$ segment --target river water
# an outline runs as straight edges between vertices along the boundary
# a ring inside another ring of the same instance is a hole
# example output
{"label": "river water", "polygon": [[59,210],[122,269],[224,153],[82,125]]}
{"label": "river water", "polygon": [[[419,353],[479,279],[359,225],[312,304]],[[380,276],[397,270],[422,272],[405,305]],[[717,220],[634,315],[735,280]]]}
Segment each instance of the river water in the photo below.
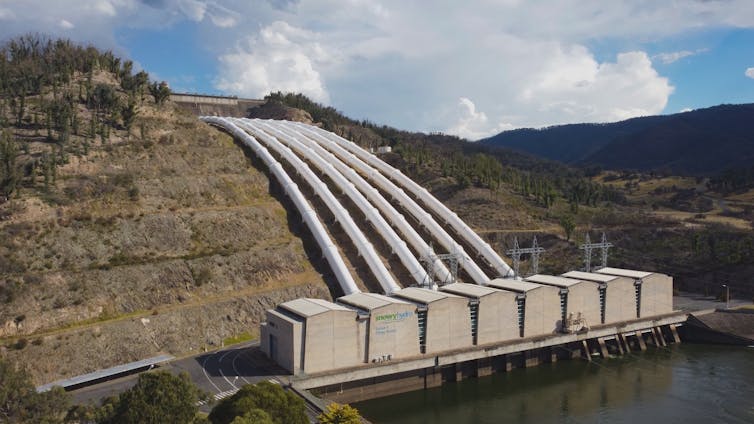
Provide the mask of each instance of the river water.
{"label": "river water", "polygon": [[519,369],[482,378],[474,378],[428,390],[412,392],[354,404],[364,416],[375,424],[514,423],[684,423],[754,423],[754,348],[682,344],[659,349],[651,347],[645,352],[589,362],[581,360],[562,361],[527,369]]}

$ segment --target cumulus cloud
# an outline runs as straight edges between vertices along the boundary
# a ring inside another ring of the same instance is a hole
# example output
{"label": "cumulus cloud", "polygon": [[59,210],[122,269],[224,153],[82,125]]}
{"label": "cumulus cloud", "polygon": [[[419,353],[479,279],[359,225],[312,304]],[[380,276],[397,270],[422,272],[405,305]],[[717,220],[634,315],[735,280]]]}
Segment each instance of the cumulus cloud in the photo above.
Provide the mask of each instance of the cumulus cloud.
{"label": "cumulus cloud", "polygon": [[455,124],[451,127],[445,130],[446,133],[454,135],[470,140],[478,140],[498,133],[504,130],[513,129],[512,125],[505,123],[491,123],[486,114],[481,111],[477,111],[474,103],[469,99],[465,97],[460,97],[458,104],[458,118]]}
{"label": "cumulus cloud", "polygon": [[[681,44],[687,34],[730,28],[754,28],[754,3],[749,0],[689,1],[679,8],[674,2],[653,2],[584,0],[575,8],[572,0],[525,2],[521,0],[452,2],[428,9],[424,3],[395,0],[78,0],[76,17],[70,17],[68,1],[30,0],[9,3],[0,1],[0,38],[31,31],[65,35],[108,48],[129,38],[114,36],[122,28],[168,29],[177,22],[190,20],[197,42],[179,47],[196,50],[202,59],[217,58],[217,74],[199,77],[205,88],[210,80],[215,88],[231,94],[259,97],[273,90],[300,91],[320,101],[329,103],[350,115],[408,129],[430,131],[448,130],[474,139],[502,128],[589,121],[604,121],[662,112],[674,86],[652,66],[672,63],[702,52],[689,45],[650,57],[646,54],[667,39]],[[65,30],[60,21],[66,17],[76,31]],[[600,45],[599,57],[587,46]]]}
{"label": "cumulus cloud", "polygon": [[556,113],[562,122],[590,121],[601,122],[620,120],[632,117],[660,113],[664,108],[673,89],[667,78],[658,75],[646,53],[642,52],[629,52],[618,54],[615,62],[598,63],[584,46],[575,46],[569,49],[558,49],[553,57],[538,74],[533,75],[524,85],[520,98],[524,104],[536,106],[540,112],[548,114]]}
{"label": "cumulus cloud", "polygon": [[746,69],[745,74],[748,77],[754,79],[754,67],[751,67]]}
{"label": "cumulus cloud", "polygon": [[303,93],[320,102],[329,102],[329,95],[319,71],[318,67],[329,62],[330,57],[316,41],[316,34],[278,21],[260,30],[259,34],[246,40],[245,45],[237,48],[235,52],[222,55],[219,59],[220,65],[219,74],[215,84],[220,90],[244,96],[261,97],[272,91],[295,92]]}

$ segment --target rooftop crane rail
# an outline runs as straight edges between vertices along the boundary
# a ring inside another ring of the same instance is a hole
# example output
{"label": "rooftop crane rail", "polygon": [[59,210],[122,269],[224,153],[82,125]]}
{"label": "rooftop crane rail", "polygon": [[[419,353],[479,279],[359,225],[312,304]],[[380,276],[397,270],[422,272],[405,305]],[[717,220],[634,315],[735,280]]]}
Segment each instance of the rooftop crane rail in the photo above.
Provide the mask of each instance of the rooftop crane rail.
{"label": "rooftop crane rail", "polygon": [[[401,289],[380,258],[375,249],[355,222],[322,180],[312,171],[310,167],[289,148],[275,138],[257,130],[257,136],[260,141],[280,155],[307,181],[335,217],[354,244],[358,252],[363,258],[386,294],[390,294]],[[246,123],[231,117],[230,122],[234,122],[247,131],[251,127]]]}
{"label": "rooftop crane rail", "polygon": [[401,239],[381,214],[345,176],[336,169],[334,165],[319,155],[311,148],[305,145],[296,138],[287,135],[268,126],[266,131],[262,122],[255,120],[239,120],[235,122],[240,122],[242,127],[261,138],[265,135],[275,138],[281,144],[292,149],[333,181],[337,187],[347,195],[365,216],[379,234],[388,244],[409,272],[416,283],[421,286],[427,284],[430,280],[424,268],[408,248],[406,242]]}
{"label": "rooftop crane rail", "polygon": [[406,176],[400,171],[386,163],[357,145],[335,134],[314,126],[309,126],[299,123],[292,123],[296,126],[309,128],[321,134],[337,143],[361,159],[379,170],[408,190],[436,214],[443,219],[483,257],[487,260],[492,267],[503,277],[513,277],[513,270],[486,242],[453,212],[433,196],[424,188]]}
{"label": "rooftop crane rail", "polygon": [[281,185],[284,191],[294,204],[302,218],[314,237],[324,256],[331,268],[341,288],[346,295],[360,292],[349,270],[336,246],[325,229],[320,219],[310,204],[290,177],[285,171],[282,166],[270,153],[267,149],[251,136],[226,119],[215,117],[199,117],[203,121],[223,128],[250,148],[265,164]]}
{"label": "rooftop crane rail", "polygon": [[[370,202],[401,232],[413,249],[421,255],[429,251],[430,247],[407,221],[383,195],[352,168],[345,164],[337,157],[304,134],[278,124],[274,121],[256,119],[252,121],[245,119],[269,130],[279,135],[278,138],[285,143],[290,139],[296,141],[288,146],[304,154],[314,154],[320,157],[323,165],[331,164],[335,170],[342,178],[342,184],[353,184],[363,195]],[[406,266],[415,267],[418,263],[413,255],[405,248],[405,244],[393,230],[388,222],[383,222],[390,234],[383,235],[395,250],[400,255],[409,255],[408,261],[401,256],[402,262],[408,262]],[[441,283],[450,283],[453,277],[448,269],[439,258],[435,257],[433,261],[433,270]],[[417,281],[418,285],[431,285],[425,269],[424,273],[416,274],[425,279],[421,282]],[[379,220],[385,221],[380,215]],[[378,226],[378,231],[382,229]]]}
{"label": "rooftop crane rail", "polygon": [[[281,125],[290,127],[307,134],[314,139],[323,144],[325,148],[339,156],[342,160],[362,173],[377,186],[395,199],[430,232],[448,252],[452,252],[460,257],[459,261],[461,266],[475,283],[481,285],[485,285],[491,280],[479,267],[445,229],[437,223],[433,216],[429,213],[391,180],[386,177],[376,169],[339,144],[304,125],[299,125],[293,122],[281,121]],[[385,164],[380,159],[374,158],[379,162]]]}

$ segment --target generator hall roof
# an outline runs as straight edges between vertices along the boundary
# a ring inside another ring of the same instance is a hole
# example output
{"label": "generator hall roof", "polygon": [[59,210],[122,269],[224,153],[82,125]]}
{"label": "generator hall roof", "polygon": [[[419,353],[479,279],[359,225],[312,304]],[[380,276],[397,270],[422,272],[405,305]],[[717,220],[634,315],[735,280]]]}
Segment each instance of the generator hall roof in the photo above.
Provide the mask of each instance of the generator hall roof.
{"label": "generator hall roof", "polygon": [[566,288],[584,282],[581,280],[572,278],[568,278],[560,276],[556,276],[540,274],[536,274],[525,279],[527,281],[542,284]]}
{"label": "generator hall roof", "polygon": [[422,288],[412,287],[408,287],[393,293],[393,296],[405,299],[422,304],[428,304],[433,302],[450,298],[461,298],[459,296],[448,293]]}
{"label": "generator hall roof", "polygon": [[466,283],[453,283],[441,287],[441,291],[468,297],[477,298],[500,292],[501,291],[490,287]]}
{"label": "generator hall roof", "polygon": [[496,278],[492,280],[487,284],[491,287],[523,293],[536,289],[541,288],[542,285],[530,282],[508,278]]}
{"label": "generator hall roof", "polygon": [[399,299],[375,293],[369,293],[359,292],[338,298],[338,302],[346,304],[365,310],[372,310],[381,307],[393,304],[400,304],[409,305],[409,303]]}
{"label": "generator hall roof", "polygon": [[613,276],[605,274],[587,272],[579,271],[570,271],[561,275],[565,277],[588,281],[592,281],[604,283],[615,280],[620,277],[616,276]]}
{"label": "generator hall roof", "polygon": [[304,298],[299,298],[280,304],[279,307],[302,317],[309,317],[332,311],[341,311],[354,312],[346,307],[322,299]]}
{"label": "generator hall roof", "polygon": [[633,270],[626,269],[606,267],[596,271],[597,273],[611,275],[627,277],[637,279],[642,279],[648,277],[654,273],[649,272]]}

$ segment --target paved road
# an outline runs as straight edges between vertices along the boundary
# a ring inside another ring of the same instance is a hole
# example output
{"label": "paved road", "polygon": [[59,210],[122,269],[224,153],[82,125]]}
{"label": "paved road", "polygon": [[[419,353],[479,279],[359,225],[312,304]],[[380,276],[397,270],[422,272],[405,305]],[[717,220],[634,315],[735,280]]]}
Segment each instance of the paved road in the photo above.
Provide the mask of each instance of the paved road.
{"label": "paved road", "polygon": [[[258,342],[253,342],[238,345],[225,349],[176,360],[160,368],[176,374],[186,372],[200,389],[211,394],[217,399],[221,399],[232,394],[245,384],[253,384],[263,380],[269,380],[277,383],[288,382],[284,377],[278,377],[286,372],[270,361],[260,352]],[[132,375],[75,390],[70,392],[75,403],[97,403],[104,398],[118,394],[132,387],[138,379],[138,375]]]}
{"label": "paved road", "polygon": [[[712,309],[722,309],[726,308],[726,302],[721,301],[712,296],[704,296],[699,294],[682,292],[678,295],[673,297],[673,303],[674,309],[689,312]],[[751,301],[748,301],[740,299],[731,298],[728,306],[731,308],[746,305],[752,305]]]}

